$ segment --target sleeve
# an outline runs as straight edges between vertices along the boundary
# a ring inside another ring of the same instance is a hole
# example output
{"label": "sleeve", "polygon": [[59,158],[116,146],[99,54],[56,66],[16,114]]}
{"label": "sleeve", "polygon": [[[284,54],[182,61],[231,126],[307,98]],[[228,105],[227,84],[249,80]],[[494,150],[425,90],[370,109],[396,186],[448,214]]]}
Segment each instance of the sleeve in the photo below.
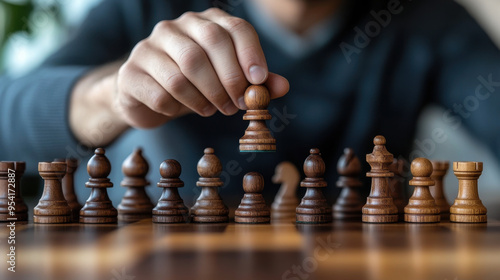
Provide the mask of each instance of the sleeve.
{"label": "sleeve", "polygon": [[[91,11],[82,25],[65,45],[37,69],[23,77],[14,79],[6,76],[0,76],[0,160],[21,160],[29,162],[49,161],[56,157],[64,157],[71,155],[82,148],[72,134],[69,126],[68,109],[70,94],[73,87],[80,77],[92,68],[114,60],[125,55],[131,47],[131,35],[126,33],[131,31],[123,24],[124,12],[122,1],[118,0],[109,0],[102,3]],[[27,171],[34,172],[37,167],[30,164]],[[141,12],[135,9],[136,14]]]}
{"label": "sleeve", "polygon": [[500,51],[475,21],[471,17],[470,20],[457,23],[452,31],[442,39],[439,46],[441,59],[437,77],[435,100],[446,109],[443,115],[443,121],[449,124],[452,128],[456,129],[463,126],[476,138],[489,146],[500,161]]}

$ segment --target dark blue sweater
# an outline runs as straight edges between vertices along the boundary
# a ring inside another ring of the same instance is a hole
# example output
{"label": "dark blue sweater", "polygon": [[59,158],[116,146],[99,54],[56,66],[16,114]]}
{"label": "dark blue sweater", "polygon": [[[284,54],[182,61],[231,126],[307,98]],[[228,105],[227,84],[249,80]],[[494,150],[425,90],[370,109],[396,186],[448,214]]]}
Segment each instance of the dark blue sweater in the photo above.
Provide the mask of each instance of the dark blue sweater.
{"label": "dark blue sweater", "polygon": [[[269,124],[278,144],[276,153],[244,154],[238,153],[238,141],[248,124],[241,119],[243,111],[229,118],[220,114],[207,118],[191,115],[174,120],[154,130],[130,130],[108,147],[107,154],[113,164],[112,179],[117,186],[122,178],[120,164],[135,146],[142,146],[151,164],[150,181],[157,182],[159,162],[167,158],[176,158],[182,165],[186,187],[181,191],[189,205],[198,190],[194,185],[197,179],[196,164],[206,146],[214,147],[224,166],[223,178],[226,182],[221,195],[241,194],[241,179],[246,172],[260,171],[269,179],[277,163],[287,159],[301,166],[311,147],[320,147],[327,166],[327,177],[331,192],[335,191],[336,163],[344,147],[352,147],[364,163],[364,156],[372,150],[372,138],[379,133],[387,137],[387,149],[397,157],[433,156],[425,149],[411,150],[417,118],[425,104],[436,103],[448,110],[443,116],[443,120],[455,127],[466,126],[471,133],[488,145],[500,159],[500,52],[465,10],[452,1],[393,1],[386,3],[365,4],[369,1],[355,1],[353,9],[341,24],[339,32],[319,51],[300,59],[293,59],[264,36],[261,40],[270,70],[288,78],[291,88],[288,95],[271,103],[270,111],[274,118]],[[67,107],[72,86],[85,72],[97,66],[125,56],[138,41],[148,36],[157,21],[179,17],[185,11],[200,11],[215,5],[237,16],[248,18],[242,1],[180,0],[176,1],[144,0],[108,0],[95,8],[69,42],[32,73],[18,79],[0,78],[0,159],[25,160],[33,173],[38,161],[68,156],[80,158],[83,163],[78,174],[77,186],[81,199],[89,194],[82,184],[87,178],[84,166],[92,150],[78,144],[69,128]],[[110,192],[116,204],[124,189],[116,186]],[[391,22],[384,22],[383,9],[391,14]],[[440,141],[446,138],[438,130],[434,136]],[[155,200],[160,190],[151,186]],[[270,186],[267,191],[273,193],[277,190]]]}

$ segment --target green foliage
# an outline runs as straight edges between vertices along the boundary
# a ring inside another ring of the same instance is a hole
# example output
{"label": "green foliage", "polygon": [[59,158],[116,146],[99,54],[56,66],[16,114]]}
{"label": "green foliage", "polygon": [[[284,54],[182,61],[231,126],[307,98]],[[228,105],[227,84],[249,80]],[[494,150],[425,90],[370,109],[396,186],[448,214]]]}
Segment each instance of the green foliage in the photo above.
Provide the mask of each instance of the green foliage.
{"label": "green foliage", "polygon": [[24,3],[19,1],[13,2],[12,1],[0,0],[0,12],[4,16],[0,21],[4,21],[0,25],[0,53],[2,53],[3,48],[8,38],[13,34],[17,32],[22,31],[31,32],[29,23],[28,25],[30,16],[34,9],[33,0],[25,1]]}

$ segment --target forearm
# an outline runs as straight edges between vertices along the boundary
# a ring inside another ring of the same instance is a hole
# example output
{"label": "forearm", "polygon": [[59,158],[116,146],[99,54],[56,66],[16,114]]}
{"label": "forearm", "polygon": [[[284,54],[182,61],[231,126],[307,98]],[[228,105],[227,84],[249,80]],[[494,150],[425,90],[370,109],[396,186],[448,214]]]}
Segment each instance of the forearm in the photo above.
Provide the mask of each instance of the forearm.
{"label": "forearm", "polygon": [[71,130],[77,139],[83,144],[90,147],[105,146],[114,140],[126,130],[128,126],[120,115],[120,113],[114,104],[114,97],[116,90],[116,78],[118,70],[123,61],[117,61],[97,68],[91,71],[77,82],[72,92],[69,107],[69,122]]}

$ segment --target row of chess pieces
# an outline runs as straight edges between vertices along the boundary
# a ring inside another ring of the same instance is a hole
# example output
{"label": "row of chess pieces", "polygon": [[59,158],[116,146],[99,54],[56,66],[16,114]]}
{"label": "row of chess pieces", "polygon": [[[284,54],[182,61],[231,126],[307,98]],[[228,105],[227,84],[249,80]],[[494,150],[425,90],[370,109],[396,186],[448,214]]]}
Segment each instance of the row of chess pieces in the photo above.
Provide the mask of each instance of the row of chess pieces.
{"label": "row of chess pieces", "polygon": [[[486,209],[479,198],[477,181],[482,171],[482,162],[454,162],[453,170],[459,181],[458,196],[451,207],[446,201],[443,191],[443,178],[449,167],[448,162],[430,161],[424,158],[417,158],[411,164],[412,179],[409,184],[416,188],[408,202],[402,197],[401,188],[402,180],[393,176],[401,173],[402,163],[394,158],[385,148],[386,141],[383,136],[375,136],[373,153],[365,156],[372,169],[365,175],[372,178],[371,192],[365,203],[359,194],[361,165],[352,149],[346,148],[338,163],[337,170],[340,176],[336,184],[342,191],[333,207],[328,204],[321,190],[328,185],[324,178],[325,164],[318,149],[311,149],[304,163],[305,178],[300,182],[300,186],[308,188],[299,205],[294,186],[282,186],[271,208],[267,206],[262,194],[264,187],[264,177],[256,172],[247,173],[243,179],[244,196],[235,214],[235,223],[267,223],[271,220],[294,220],[298,223],[326,223],[334,220],[359,220],[370,223],[390,223],[402,220],[414,223],[431,223],[446,219],[455,222],[477,223],[487,221]],[[220,178],[223,166],[212,148],[206,148],[197,168],[200,177],[196,184],[202,191],[194,206],[187,209],[177,189],[184,186],[181,176],[181,166],[176,160],[170,159],[163,161],[160,166],[161,179],[156,185],[164,189],[155,207],[144,189],[150,183],[145,179],[150,168],[140,149],[136,149],[122,164],[124,178],[120,184],[128,189],[116,210],[113,206],[106,189],[113,186],[108,176],[112,167],[102,148],[98,148],[87,164],[87,170],[90,176],[86,186],[91,189],[90,195],[83,208],[78,202],[74,191],[73,174],[79,163],[74,159],[58,160],[51,162],[40,162],[38,166],[40,175],[44,180],[43,194],[33,212],[33,222],[38,223],[114,223],[118,221],[131,222],[149,218],[155,223],[180,223],[187,222],[212,223],[229,222],[229,211],[217,191],[223,184]],[[27,220],[29,211],[20,194],[20,179],[25,169],[25,162],[0,162],[0,221]],[[14,195],[9,194],[9,184],[17,187]],[[9,170],[15,171],[13,176],[9,175]],[[283,174],[283,176],[295,176],[292,174]]]}

